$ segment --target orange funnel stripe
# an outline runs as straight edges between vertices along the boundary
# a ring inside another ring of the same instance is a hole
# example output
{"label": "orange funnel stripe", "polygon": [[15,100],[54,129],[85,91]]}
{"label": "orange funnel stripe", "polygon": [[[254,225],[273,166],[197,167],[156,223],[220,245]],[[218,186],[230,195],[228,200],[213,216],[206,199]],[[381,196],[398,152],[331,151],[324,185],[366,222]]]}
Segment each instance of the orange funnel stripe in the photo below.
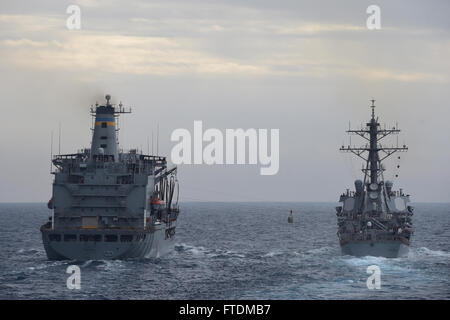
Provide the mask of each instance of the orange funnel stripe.
{"label": "orange funnel stripe", "polygon": [[103,124],[101,123],[106,123],[108,127],[109,126],[114,126],[115,124],[115,122],[113,121],[99,121],[95,122],[96,127],[97,126],[101,126]]}

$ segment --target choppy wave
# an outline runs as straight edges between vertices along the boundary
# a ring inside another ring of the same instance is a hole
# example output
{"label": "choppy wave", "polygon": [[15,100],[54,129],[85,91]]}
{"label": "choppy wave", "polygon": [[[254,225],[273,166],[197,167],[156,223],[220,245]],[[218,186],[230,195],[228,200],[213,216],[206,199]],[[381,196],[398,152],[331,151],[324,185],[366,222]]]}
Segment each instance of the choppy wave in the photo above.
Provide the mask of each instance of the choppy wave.
{"label": "choppy wave", "polygon": [[191,254],[191,255],[200,257],[219,258],[223,257],[228,258],[236,257],[237,258],[244,258],[246,254],[239,253],[238,251],[222,249],[212,248],[206,248],[202,246],[196,246],[190,245],[183,243],[179,243],[175,245],[175,249],[179,252]]}
{"label": "choppy wave", "polygon": [[180,243],[175,246],[175,249],[180,252],[188,252],[194,255],[203,255],[207,253],[207,251],[205,247],[200,246],[196,246],[190,245],[184,243]]}
{"label": "choppy wave", "polygon": [[262,255],[262,257],[274,257],[282,255],[285,255],[288,254],[284,251],[278,250],[274,250],[276,251],[271,251]]}
{"label": "choppy wave", "polygon": [[421,247],[419,248],[414,248],[409,252],[408,256],[409,258],[426,257],[440,257],[448,259],[450,259],[450,252],[441,250],[432,250],[425,247]]}
{"label": "choppy wave", "polygon": [[[130,260],[48,261],[41,243],[39,228],[46,211],[45,205],[25,206],[4,209],[0,204],[0,213],[4,218],[4,228],[10,231],[7,237],[0,238],[0,298],[7,299],[244,299],[436,299],[450,299],[450,254],[449,249],[450,235],[442,231],[442,224],[450,224],[447,206],[416,207],[414,218],[416,233],[408,257],[393,259],[378,257],[354,257],[341,255],[337,237],[333,204],[258,204],[257,211],[254,204],[236,204],[192,203],[185,204],[180,215],[174,250],[162,257]],[[367,290],[367,268],[370,264],[381,267],[382,289],[377,291]],[[81,270],[82,290],[76,291],[67,289],[67,266],[77,264]],[[294,224],[287,225],[285,218],[290,209],[298,213]],[[17,219],[27,219],[27,224],[17,224]]]}

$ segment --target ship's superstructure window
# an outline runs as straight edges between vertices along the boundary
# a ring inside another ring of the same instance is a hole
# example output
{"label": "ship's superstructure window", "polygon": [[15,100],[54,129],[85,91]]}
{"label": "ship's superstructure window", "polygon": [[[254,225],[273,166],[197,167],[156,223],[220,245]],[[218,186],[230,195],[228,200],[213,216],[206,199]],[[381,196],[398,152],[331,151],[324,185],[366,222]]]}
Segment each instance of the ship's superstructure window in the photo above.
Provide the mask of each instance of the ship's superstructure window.
{"label": "ship's superstructure window", "polygon": [[103,128],[107,128],[107,123],[106,122],[102,122],[101,127]]}
{"label": "ship's superstructure window", "polygon": [[107,136],[101,136],[102,141],[103,140],[106,140],[107,138]]}
{"label": "ship's superstructure window", "polygon": [[61,241],[61,235],[59,234],[50,234],[49,237],[49,241]]}
{"label": "ship's superstructure window", "polygon": [[116,235],[105,235],[105,242],[117,242],[118,240],[118,236]]}
{"label": "ship's superstructure window", "polygon": [[131,242],[133,238],[133,236],[131,235],[121,235],[120,238],[121,242]]}
{"label": "ship's superstructure window", "polygon": [[77,236],[74,234],[65,234],[64,237],[64,241],[67,242],[73,242],[77,240]]}
{"label": "ship's superstructure window", "polygon": [[80,236],[80,241],[100,242],[101,240],[101,235],[97,234],[83,234],[81,235]]}
{"label": "ship's superstructure window", "polygon": [[105,144],[101,144],[101,148],[107,148],[107,145]]}

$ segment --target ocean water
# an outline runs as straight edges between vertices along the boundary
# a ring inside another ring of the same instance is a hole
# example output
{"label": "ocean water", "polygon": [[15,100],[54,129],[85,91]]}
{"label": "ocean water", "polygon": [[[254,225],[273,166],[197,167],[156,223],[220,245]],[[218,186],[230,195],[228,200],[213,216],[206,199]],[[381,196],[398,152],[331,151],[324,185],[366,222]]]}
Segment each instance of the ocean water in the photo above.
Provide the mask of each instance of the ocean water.
{"label": "ocean water", "polygon": [[[172,252],[159,258],[122,261],[48,261],[41,242],[39,227],[47,219],[48,211],[45,204],[0,204],[0,299],[450,299],[450,204],[415,204],[416,209],[413,218],[415,233],[408,257],[393,259],[370,257],[357,258],[340,254],[336,231],[335,203],[183,203],[177,229],[176,244]],[[69,290],[66,286],[67,277],[66,268],[72,264],[77,264],[81,270],[81,290]],[[381,290],[369,290],[366,285],[367,269],[372,264],[381,268]],[[294,224],[287,224],[288,211],[294,209]]]}

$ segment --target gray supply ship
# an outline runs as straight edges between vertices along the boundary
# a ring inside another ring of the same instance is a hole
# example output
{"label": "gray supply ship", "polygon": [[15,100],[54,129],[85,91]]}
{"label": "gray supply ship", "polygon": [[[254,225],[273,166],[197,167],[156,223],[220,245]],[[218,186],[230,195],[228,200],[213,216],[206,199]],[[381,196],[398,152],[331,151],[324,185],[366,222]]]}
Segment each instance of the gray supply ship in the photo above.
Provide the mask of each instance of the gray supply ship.
{"label": "gray supply ship", "polygon": [[407,254],[413,232],[412,223],[413,207],[409,205],[409,195],[405,195],[402,190],[394,191],[392,182],[384,180],[383,173],[385,169],[382,161],[397,152],[407,151],[407,145],[387,147],[381,145],[380,140],[391,134],[397,134],[401,131],[396,126],[391,129],[381,129],[378,120],[375,116],[375,100],[371,100],[372,115],[369,123],[360,130],[353,130],[349,128],[348,133],[358,135],[366,140],[367,144],[361,147],[343,146],[339,150],[346,152],[350,152],[365,160],[365,165],[362,169],[364,176],[364,180],[355,180],[355,191],[346,191],[340,198],[341,206],[336,207],[338,223],[338,233],[342,254],[357,256],[379,256],[391,258],[399,257]]}
{"label": "gray supply ship", "polygon": [[177,171],[176,166],[168,170],[166,158],[161,156],[145,155],[137,150],[126,152],[119,151],[117,135],[119,115],[126,113],[131,113],[131,109],[125,110],[121,103],[117,106],[110,103],[110,96],[106,95],[106,105],[96,105],[91,108],[91,114],[93,118],[93,129],[91,148],[82,150],[78,153],[53,156],[52,162],[55,167],[52,197],[48,204],[51,214],[48,221],[41,228],[43,242],[48,258],[52,260],[70,259],[79,260],[93,260],[153,257],[167,252],[173,244],[177,218],[179,213],[178,202],[174,195],[178,198],[178,182],[176,176]]}

